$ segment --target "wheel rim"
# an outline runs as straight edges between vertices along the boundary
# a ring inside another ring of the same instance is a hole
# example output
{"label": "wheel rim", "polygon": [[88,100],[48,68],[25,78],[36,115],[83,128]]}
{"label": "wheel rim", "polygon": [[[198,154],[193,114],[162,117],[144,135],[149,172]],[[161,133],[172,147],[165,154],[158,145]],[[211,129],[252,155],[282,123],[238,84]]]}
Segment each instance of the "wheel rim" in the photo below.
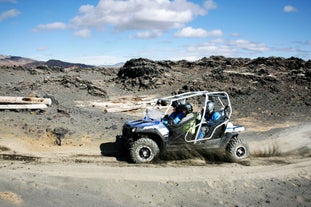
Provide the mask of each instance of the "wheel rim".
{"label": "wheel rim", "polygon": [[139,156],[144,159],[146,159],[150,158],[150,157],[152,153],[151,149],[149,147],[145,146],[144,146],[140,148],[139,151]]}
{"label": "wheel rim", "polygon": [[236,153],[237,157],[241,157],[245,156],[246,152],[246,149],[243,147],[238,147],[236,151]]}

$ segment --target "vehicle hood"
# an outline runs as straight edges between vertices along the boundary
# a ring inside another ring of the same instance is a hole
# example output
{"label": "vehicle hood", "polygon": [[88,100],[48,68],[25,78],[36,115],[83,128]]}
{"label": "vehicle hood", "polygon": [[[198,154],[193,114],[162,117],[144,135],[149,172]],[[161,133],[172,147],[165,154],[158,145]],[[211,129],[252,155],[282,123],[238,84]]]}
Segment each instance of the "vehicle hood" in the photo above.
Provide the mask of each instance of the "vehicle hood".
{"label": "vehicle hood", "polygon": [[135,121],[130,121],[126,122],[127,125],[131,127],[143,127],[156,126],[160,124],[161,122],[162,121],[154,120],[133,120]]}

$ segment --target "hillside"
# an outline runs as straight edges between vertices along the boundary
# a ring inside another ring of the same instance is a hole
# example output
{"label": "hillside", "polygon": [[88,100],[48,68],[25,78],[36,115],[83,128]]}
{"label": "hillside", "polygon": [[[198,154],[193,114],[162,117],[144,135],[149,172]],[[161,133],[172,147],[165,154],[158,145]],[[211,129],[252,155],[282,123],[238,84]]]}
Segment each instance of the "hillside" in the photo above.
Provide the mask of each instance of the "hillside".
{"label": "hillside", "polygon": [[25,58],[18,56],[14,56],[0,55],[0,66],[21,66],[35,62],[37,61],[29,58]]}
{"label": "hillside", "polygon": [[[0,206],[123,206],[282,206],[310,206],[311,168],[311,117],[311,62],[296,58],[282,58],[276,57],[249,59],[245,58],[229,58],[213,56],[193,62],[185,61],[155,61],[141,58],[129,60],[121,67],[74,67],[51,60],[52,65],[10,65],[0,66],[0,96],[24,96],[52,98],[52,105],[43,110],[0,110]],[[158,160],[154,163],[141,165],[130,163],[128,157],[119,155],[115,146],[115,137],[121,134],[123,124],[126,120],[141,118],[145,114],[145,109],[109,112],[102,107],[95,107],[94,102],[107,103],[121,107],[134,100],[149,100],[153,98],[189,91],[197,90],[226,91],[230,94],[233,109],[232,122],[246,127],[246,131],[238,135],[249,143],[251,156],[239,164],[224,162],[205,152],[190,151],[182,154],[171,154]],[[60,145],[58,139],[63,140]]]}
{"label": "hillside", "polygon": [[154,90],[160,93],[164,91],[172,93],[179,93],[189,91],[207,90],[212,91],[227,91],[233,98],[233,103],[239,112],[239,116],[255,115],[265,119],[273,118],[277,119],[284,118],[291,118],[295,113],[302,114],[306,111],[310,111],[311,101],[310,97],[311,71],[311,61],[306,61],[296,58],[262,58],[252,59],[215,57],[214,56],[193,62],[183,61],[174,62],[168,61],[157,62],[144,59],[130,60],[122,67],[118,73],[118,78],[114,79],[125,89],[131,91],[145,91]]}
{"label": "hillside", "polygon": [[[95,112],[100,109],[84,107],[76,107],[80,104],[85,105],[95,100],[104,101],[128,95],[136,96],[147,95],[155,97],[165,96],[188,91],[206,90],[213,91],[227,91],[231,97],[235,119],[251,118],[260,122],[282,122],[286,120],[291,121],[310,120],[311,104],[311,61],[306,61],[296,58],[276,58],[238,59],[219,57],[208,57],[195,62],[181,61],[154,61],[146,59],[133,59],[126,62],[123,67],[119,68],[94,67],[90,68],[64,68],[59,65],[56,71],[55,66],[37,67],[24,67],[18,66],[1,68],[0,87],[2,96],[26,96],[30,94],[40,97],[53,97],[55,104],[44,113],[37,115],[46,122],[39,121],[41,126],[38,126],[41,131],[61,125],[59,121],[66,124],[66,128],[74,134],[82,134],[97,133],[104,128],[115,128],[119,130],[113,130],[113,134],[120,132],[123,121],[121,117],[127,117],[127,114],[106,114]],[[22,123],[18,123],[19,117],[37,123],[27,112],[15,113],[8,111],[2,111],[2,124],[22,129]],[[15,120],[7,123],[8,119]],[[88,124],[82,124],[87,120]]]}

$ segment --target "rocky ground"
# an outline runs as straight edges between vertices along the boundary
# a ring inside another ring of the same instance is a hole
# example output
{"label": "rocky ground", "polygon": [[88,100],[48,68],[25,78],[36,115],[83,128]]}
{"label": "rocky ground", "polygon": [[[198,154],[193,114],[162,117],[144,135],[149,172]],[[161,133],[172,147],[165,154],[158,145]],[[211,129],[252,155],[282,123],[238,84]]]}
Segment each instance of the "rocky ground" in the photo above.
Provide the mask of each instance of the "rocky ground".
{"label": "rocky ground", "polygon": [[[155,61],[144,59],[132,59],[119,68],[97,67],[88,68],[78,67],[65,68],[60,66],[1,66],[0,86],[1,92],[0,96],[25,96],[48,97],[53,100],[53,104],[45,110],[0,110],[0,147],[1,169],[0,206],[86,206],[206,206],[207,202],[211,206],[309,206],[311,201],[310,151],[311,73],[311,62],[295,58],[260,58],[254,59],[216,57],[202,58],[197,62],[179,61]],[[246,126],[247,131],[242,136],[248,141],[251,148],[251,156],[246,162],[238,164],[220,162],[203,155],[180,160],[162,160],[157,163],[148,165],[134,165],[119,157],[101,155],[102,145],[113,142],[116,135],[120,134],[123,123],[127,120],[143,117],[144,110],[113,113],[107,112],[99,107],[92,107],[92,102],[114,101],[119,102],[129,97],[159,97],[189,91],[198,90],[227,91],[231,97],[233,109],[232,122]],[[64,138],[61,146],[55,144],[57,133],[62,133]]]}

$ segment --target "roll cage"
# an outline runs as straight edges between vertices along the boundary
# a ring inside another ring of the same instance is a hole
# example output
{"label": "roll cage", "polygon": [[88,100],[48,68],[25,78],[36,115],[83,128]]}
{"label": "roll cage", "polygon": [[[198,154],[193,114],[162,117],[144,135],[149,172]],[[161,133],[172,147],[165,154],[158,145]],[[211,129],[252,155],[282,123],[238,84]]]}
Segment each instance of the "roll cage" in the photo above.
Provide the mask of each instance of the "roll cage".
{"label": "roll cage", "polygon": [[[206,113],[206,108],[208,101],[212,100],[215,104],[215,110],[221,113],[223,119],[214,127],[212,132],[210,133],[208,137],[205,137],[199,140],[201,141],[216,138],[213,136],[217,136],[217,132],[224,133],[226,126],[230,119],[232,113],[232,109],[230,99],[227,93],[222,91],[218,92],[200,91],[194,92],[188,92],[180,94],[164,97],[156,100],[154,107],[164,110],[163,116],[169,113],[171,106],[172,102],[177,101],[184,103],[189,103],[193,105],[193,111],[194,116],[197,116],[195,121],[192,125],[186,132],[184,136],[185,142],[194,143],[198,141],[199,136],[202,126],[208,125],[204,117]],[[191,121],[194,119],[188,119]]]}

